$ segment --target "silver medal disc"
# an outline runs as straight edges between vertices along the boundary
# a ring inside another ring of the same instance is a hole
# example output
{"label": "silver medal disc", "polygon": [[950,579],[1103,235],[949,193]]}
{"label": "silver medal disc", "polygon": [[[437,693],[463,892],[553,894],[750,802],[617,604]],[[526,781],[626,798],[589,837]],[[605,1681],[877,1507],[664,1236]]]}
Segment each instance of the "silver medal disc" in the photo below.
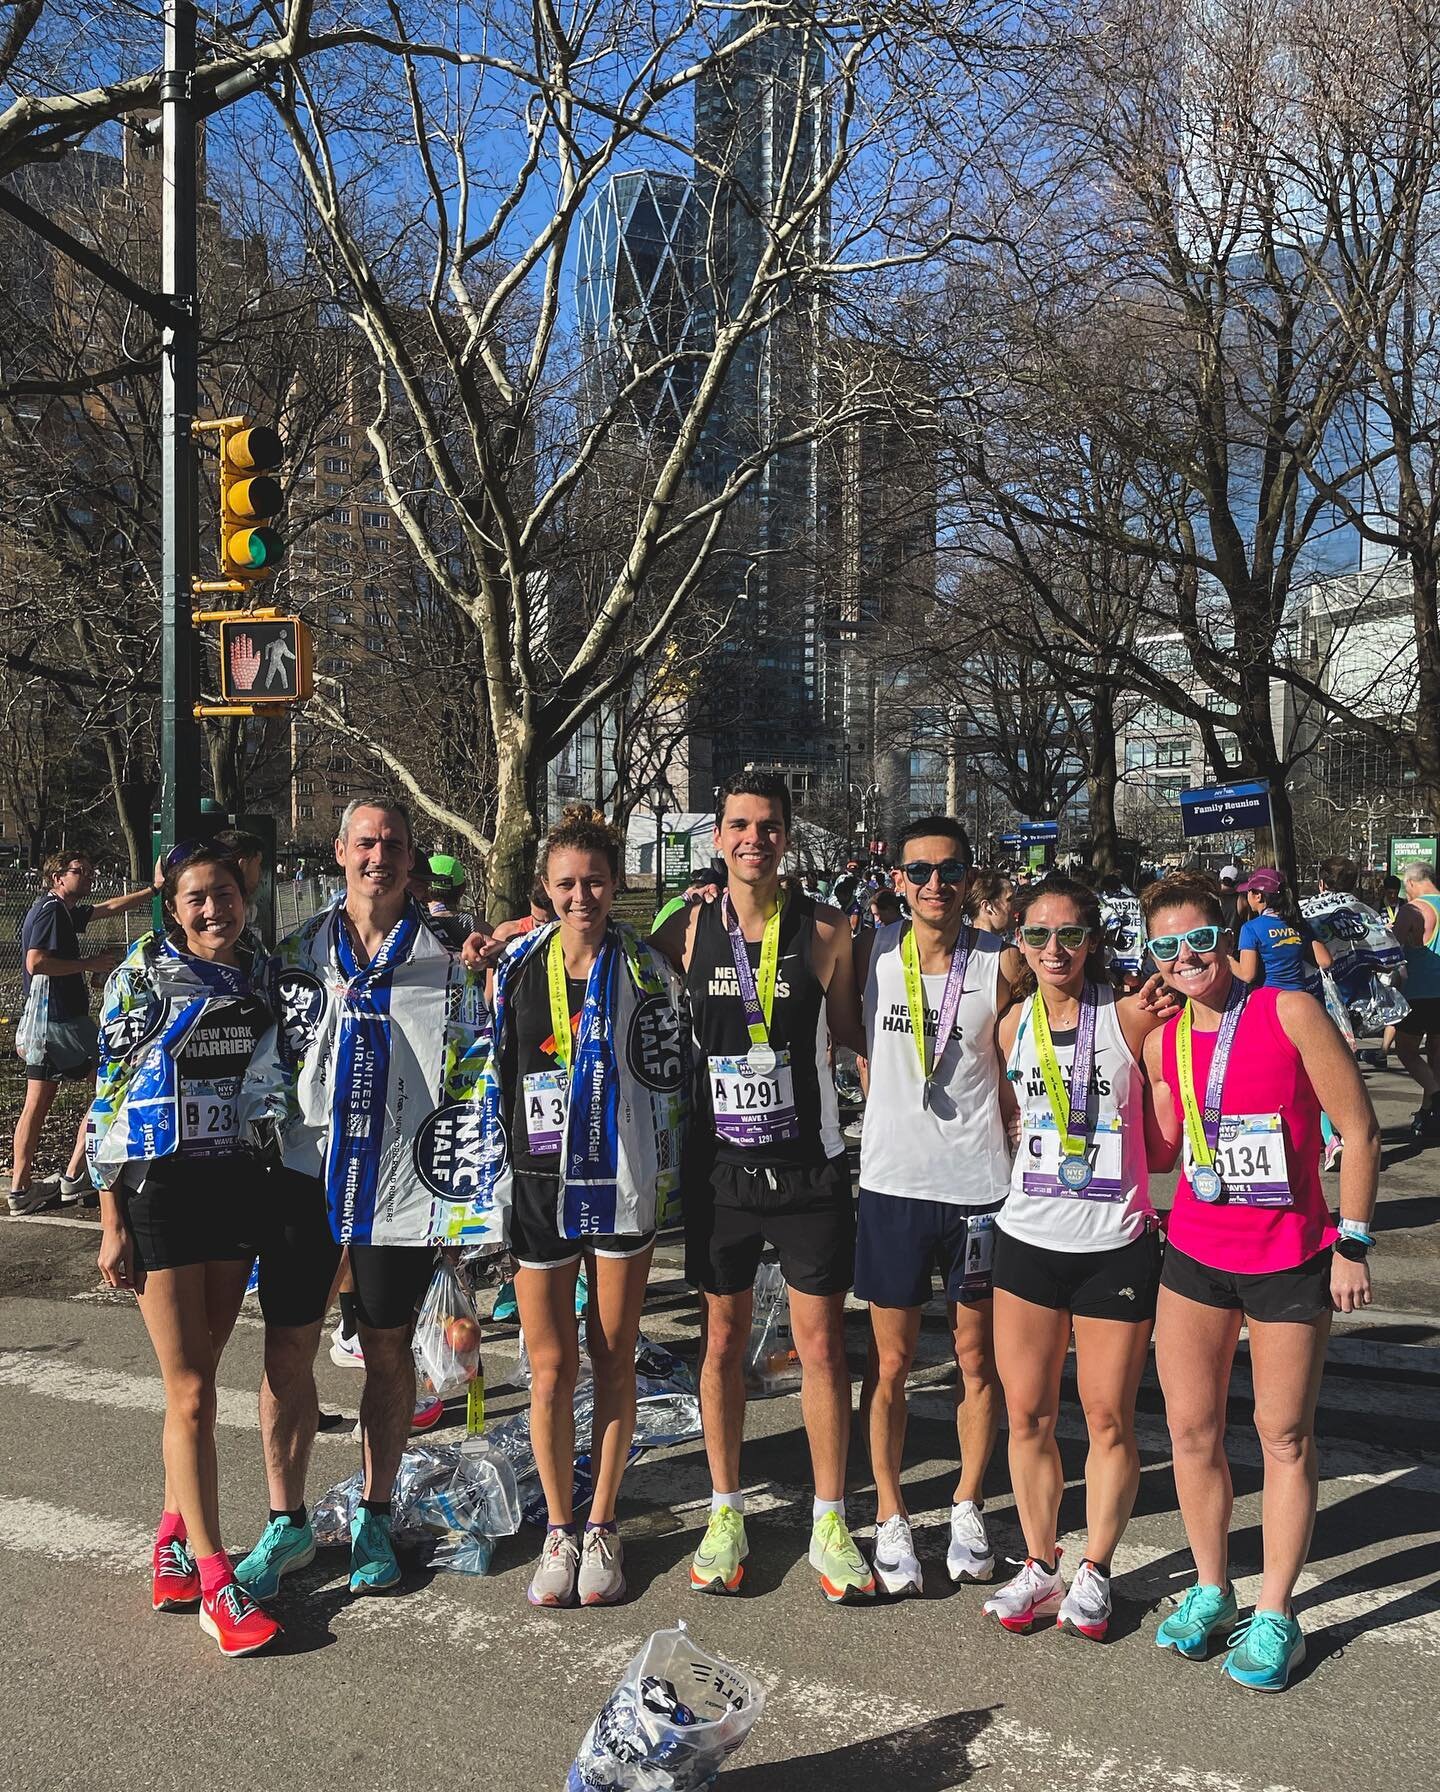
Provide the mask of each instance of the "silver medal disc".
{"label": "silver medal disc", "polygon": [[1192,1171],[1190,1177],[1192,1191],[1197,1199],[1203,1202],[1213,1202],[1218,1200],[1223,1192],[1223,1181],[1219,1172],[1210,1166],[1196,1166]]}
{"label": "silver medal disc", "polygon": [[1084,1157],[1065,1157],[1059,1167],[1059,1178],[1064,1186],[1073,1190],[1084,1190],[1093,1178],[1093,1167]]}
{"label": "silver medal disc", "polygon": [[758,1075],[768,1076],[775,1070],[777,1062],[775,1050],[766,1042],[751,1044],[746,1053],[746,1061],[750,1069]]}

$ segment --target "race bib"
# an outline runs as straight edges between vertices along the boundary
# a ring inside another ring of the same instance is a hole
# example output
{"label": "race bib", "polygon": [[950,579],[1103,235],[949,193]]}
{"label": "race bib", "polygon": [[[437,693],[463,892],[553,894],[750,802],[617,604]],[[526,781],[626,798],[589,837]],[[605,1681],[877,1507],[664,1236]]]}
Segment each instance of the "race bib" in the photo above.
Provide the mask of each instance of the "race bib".
{"label": "race bib", "polygon": [[743,1148],[762,1147],[795,1140],[799,1136],[790,1052],[778,1050],[774,1067],[759,1074],[745,1058],[714,1056],[709,1057],[710,1085],[717,1137],[725,1142]]}
{"label": "race bib", "polygon": [[235,1081],[212,1082],[183,1079],[180,1090],[180,1150],[187,1155],[223,1154],[232,1151],[240,1133],[238,1091]]}
{"label": "race bib", "polygon": [[1092,1174],[1084,1187],[1069,1186],[1059,1176],[1062,1157],[1060,1136],[1053,1116],[1047,1108],[1026,1110],[1021,1148],[1024,1166],[1022,1187],[1026,1194],[1093,1201],[1116,1202],[1124,1198],[1121,1122],[1118,1114],[1100,1119],[1088,1141],[1084,1157]]}
{"label": "race bib", "polygon": [[[1223,1199],[1236,1204],[1285,1208],[1293,1206],[1282,1121],[1278,1114],[1222,1115],[1214,1163],[1223,1181]],[[1184,1163],[1188,1177],[1192,1168],[1192,1153],[1187,1136]]]}
{"label": "race bib", "polygon": [[561,1071],[547,1071],[529,1074],[524,1077],[523,1097],[529,1152],[535,1156],[557,1155],[561,1152],[566,1108],[568,1075]]}
{"label": "race bib", "polygon": [[987,1213],[968,1216],[962,1286],[962,1298],[975,1298],[988,1294],[992,1286],[992,1268],[996,1232],[994,1215]]}

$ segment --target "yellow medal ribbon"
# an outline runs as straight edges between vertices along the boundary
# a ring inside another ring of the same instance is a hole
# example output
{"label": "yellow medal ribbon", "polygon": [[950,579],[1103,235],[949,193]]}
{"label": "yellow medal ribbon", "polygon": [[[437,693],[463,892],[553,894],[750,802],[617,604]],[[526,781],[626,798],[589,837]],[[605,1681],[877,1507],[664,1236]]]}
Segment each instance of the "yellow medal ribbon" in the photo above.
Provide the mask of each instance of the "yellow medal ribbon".
{"label": "yellow medal ribbon", "polygon": [[572,1054],[572,1033],[570,1008],[561,934],[558,928],[547,947],[547,972],[550,1012],[556,1056],[564,1070],[569,1071]]}
{"label": "yellow medal ribbon", "polygon": [[1059,1135],[1062,1152],[1067,1156],[1080,1158],[1087,1148],[1084,1138],[1071,1138],[1069,1130],[1071,1107],[1070,1096],[1061,1070],[1048,1023],[1048,1015],[1042,994],[1037,989],[1032,1000],[1031,1023],[1034,1034],[1037,1059]]}

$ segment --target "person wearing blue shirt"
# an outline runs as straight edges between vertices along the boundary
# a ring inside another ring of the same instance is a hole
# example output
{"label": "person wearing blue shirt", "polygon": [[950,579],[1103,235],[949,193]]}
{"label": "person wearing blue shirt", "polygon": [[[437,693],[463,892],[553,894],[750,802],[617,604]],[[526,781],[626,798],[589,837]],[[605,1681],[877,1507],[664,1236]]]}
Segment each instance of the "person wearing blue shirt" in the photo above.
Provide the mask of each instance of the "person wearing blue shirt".
{"label": "person wearing blue shirt", "polygon": [[1298,912],[1279,871],[1263,867],[1252,872],[1247,880],[1236,886],[1249,912],[1239,931],[1240,975],[1249,984],[1303,992],[1306,987],[1305,955],[1310,954],[1322,972],[1331,966],[1331,955]]}

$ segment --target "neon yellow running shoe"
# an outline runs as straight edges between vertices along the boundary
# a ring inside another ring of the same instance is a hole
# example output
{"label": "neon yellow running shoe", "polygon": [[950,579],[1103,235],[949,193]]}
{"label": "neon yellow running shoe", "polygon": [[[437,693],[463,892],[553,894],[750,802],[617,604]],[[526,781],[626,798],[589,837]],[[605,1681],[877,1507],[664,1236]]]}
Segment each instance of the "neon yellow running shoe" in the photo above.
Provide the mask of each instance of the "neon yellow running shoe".
{"label": "neon yellow running shoe", "polygon": [[690,1581],[692,1590],[715,1594],[737,1593],[744,1574],[743,1561],[749,1552],[743,1516],[727,1505],[723,1505],[712,1513],[705,1535],[694,1555],[690,1570]]}
{"label": "neon yellow running shoe", "polygon": [[875,1597],[876,1585],[874,1575],[854,1542],[842,1517],[830,1511],[814,1523],[809,1552],[809,1564],[819,1572],[822,1590],[829,1602],[857,1602]]}

